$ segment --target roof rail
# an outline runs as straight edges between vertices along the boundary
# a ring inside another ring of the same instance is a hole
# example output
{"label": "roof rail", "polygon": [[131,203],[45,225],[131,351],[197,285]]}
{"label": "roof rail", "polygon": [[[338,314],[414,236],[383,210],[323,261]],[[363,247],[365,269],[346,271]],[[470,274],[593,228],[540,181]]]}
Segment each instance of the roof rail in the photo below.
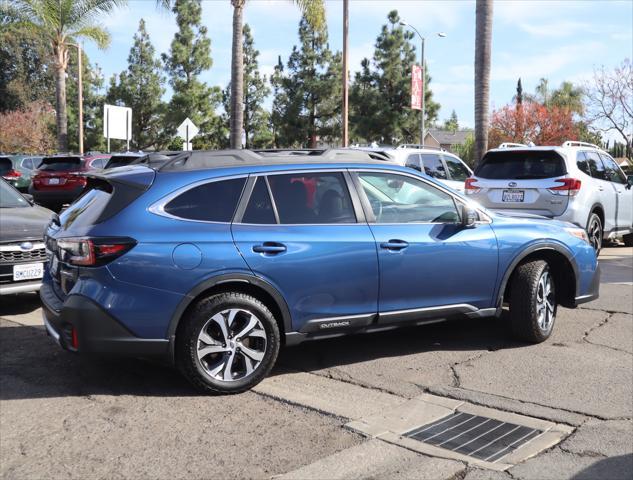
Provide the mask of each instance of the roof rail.
{"label": "roof rail", "polygon": [[445,149],[441,147],[432,146],[428,145],[414,144],[401,144],[396,147],[396,149],[428,149],[432,150],[445,151]]}
{"label": "roof rail", "polygon": [[165,162],[158,170],[173,170],[184,169],[205,168],[205,166],[213,166],[214,160],[218,161],[223,158],[231,157],[233,159],[245,163],[254,160],[261,160],[262,156],[249,150],[241,149],[226,149],[228,150],[206,151],[184,151]]}
{"label": "roof rail", "polygon": [[506,142],[502,142],[498,147],[499,148],[517,148],[528,147],[528,145],[519,143]]}
{"label": "roof rail", "polygon": [[597,146],[597,145],[586,142],[578,141],[565,141],[562,145],[562,147],[572,147],[576,146],[583,147],[588,147],[597,149],[601,149],[601,147]]}

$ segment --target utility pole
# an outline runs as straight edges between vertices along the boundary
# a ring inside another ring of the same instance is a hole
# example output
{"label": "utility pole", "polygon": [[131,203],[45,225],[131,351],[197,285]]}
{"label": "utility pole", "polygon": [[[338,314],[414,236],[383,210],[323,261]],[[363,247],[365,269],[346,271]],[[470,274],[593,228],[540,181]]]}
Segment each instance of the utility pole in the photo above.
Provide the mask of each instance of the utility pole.
{"label": "utility pole", "polygon": [[349,0],[343,0],[343,50],[342,71],[343,91],[342,118],[343,129],[342,134],[342,146],[347,147],[349,142],[348,119],[349,97],[348,60],[348,54],[349,18]]}

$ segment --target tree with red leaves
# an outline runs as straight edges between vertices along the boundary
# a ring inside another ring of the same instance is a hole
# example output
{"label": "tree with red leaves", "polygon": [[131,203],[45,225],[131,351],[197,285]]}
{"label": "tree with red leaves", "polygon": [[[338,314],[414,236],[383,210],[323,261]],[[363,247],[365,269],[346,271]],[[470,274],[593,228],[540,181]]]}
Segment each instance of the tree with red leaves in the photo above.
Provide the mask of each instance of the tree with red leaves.
{"label": "tree with red leaves", "polygon": [[561,145],[565,140],[577,140],[579,135],[578,129],[573,119],[573,114],[569,109],[552,106],[548,107],[536,102],[525,102],[515,105],[507,105],[493,112],[490,125],[489,140],[490,148],[494,148],[504,142],[526,143],[531,142],[537,145]]}
{"label": "tree with red leaves", "polygon": [[11,111],[0,114],[0,151],[8,153],[27,153],[31,154],[51,152],[55,147],[55,138],[52,131],[55,120],[55,110],[48,104],[40,101],[27,104],[24,109]]}

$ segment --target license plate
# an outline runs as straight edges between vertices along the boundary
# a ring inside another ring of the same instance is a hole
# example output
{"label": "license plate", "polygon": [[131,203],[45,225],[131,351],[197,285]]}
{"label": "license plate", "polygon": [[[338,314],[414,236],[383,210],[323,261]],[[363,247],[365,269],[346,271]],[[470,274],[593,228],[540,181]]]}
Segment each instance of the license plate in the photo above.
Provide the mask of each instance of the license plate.
{"label": "license plate", "polygon": [[502,194],[502,201],[505,202],[523,202],[524,200],[524,193],[526,193],[522,190],[504,190]]}
{"label": "license plate", "polygon": [[53,254],[51,258],[50,264],[49,268],[51,276],[56,277],[57,277],[59,264],[58,258]]}
{"label": "license plate", "polygon": [[30,264],[13,265],[13,280],[16,281],[28,280],[35,279],[39,279],[43,277],[43,263],[34,263]]}
{"label": "license plate", "polygon": [[51,185],[56,185],[60,184],[60,179],[58,178],[52,178],[48,179],[48,184]]}

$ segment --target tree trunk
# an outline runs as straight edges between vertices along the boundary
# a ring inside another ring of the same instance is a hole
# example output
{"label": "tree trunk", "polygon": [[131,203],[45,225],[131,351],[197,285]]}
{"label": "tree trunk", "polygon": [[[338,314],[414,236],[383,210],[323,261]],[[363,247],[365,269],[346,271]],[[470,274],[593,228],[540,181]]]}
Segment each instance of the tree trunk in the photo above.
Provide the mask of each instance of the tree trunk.
{"label": "tree trunk", "polygon": [[66,152],[68,148],[67,119],[66,86],[66,75],[65,68],[58,66],[56,69],[56,119],[58,143],[58,148],[60,152]]}
{"label": "tree trunk", "polygon": [[237,149],[241,148],[243,121],[243,78],[244,74],[243,67],[242,37],[244,0],[231,0],[234,8],[233,15],[232,61],[231,76],[231,95],[230,144],[231,148]]}
{"label": "tree trunk", "polygon": [[475,71],[475,141],[474,162],[478,163],[487,150],[488,144],[489,110],[490,76],[492,29],[493,7],[493,0],[476,0],[476,22]]}

